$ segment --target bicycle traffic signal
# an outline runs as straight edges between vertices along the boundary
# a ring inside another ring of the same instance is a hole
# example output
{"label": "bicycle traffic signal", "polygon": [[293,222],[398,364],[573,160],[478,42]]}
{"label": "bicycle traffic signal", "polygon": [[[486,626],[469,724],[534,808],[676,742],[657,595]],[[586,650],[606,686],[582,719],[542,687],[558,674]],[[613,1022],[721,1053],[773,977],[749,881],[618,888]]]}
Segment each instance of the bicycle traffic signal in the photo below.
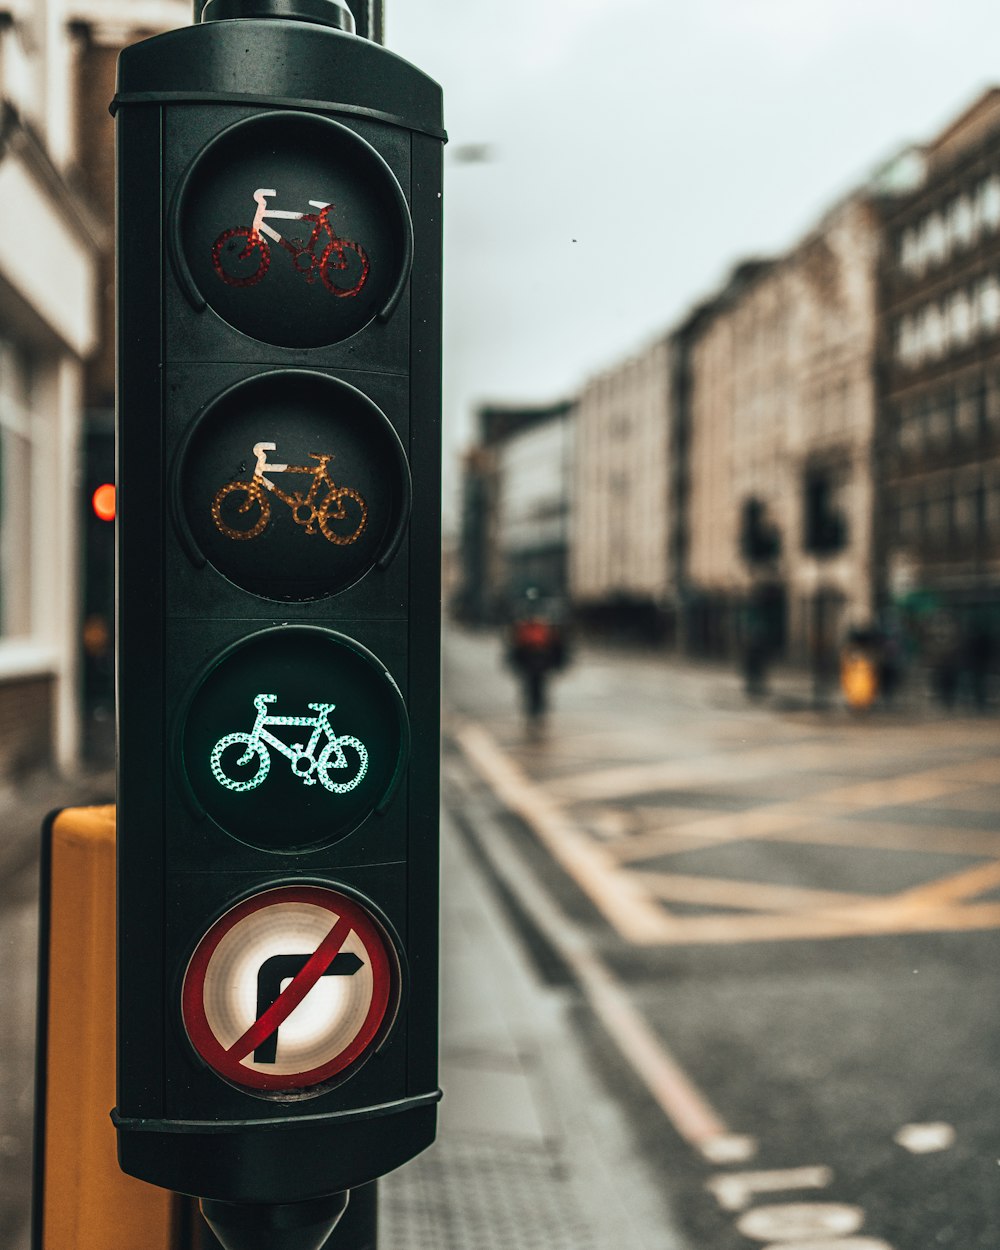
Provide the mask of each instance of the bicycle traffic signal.
{"label": "bicycle traffic signal", "polygon": [[150,1182],[220,1203],[301,1204],[363,1184],[408,1160],[434,1139],[436,1112],[440,431],[441,97],[437,84],[380,46],[354,36],[339,0],[209,0],[199,24],[150,39],[121,53],[117,93],[119,325],[119,1086],[115,1115],[122,1168]]}

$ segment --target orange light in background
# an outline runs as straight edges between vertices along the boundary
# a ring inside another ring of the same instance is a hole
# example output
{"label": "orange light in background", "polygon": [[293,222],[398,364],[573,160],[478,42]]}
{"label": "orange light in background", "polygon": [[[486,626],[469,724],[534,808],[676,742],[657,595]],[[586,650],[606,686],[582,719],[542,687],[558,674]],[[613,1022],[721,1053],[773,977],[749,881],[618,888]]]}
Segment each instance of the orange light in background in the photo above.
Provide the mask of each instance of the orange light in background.
{"label": "orange light in background", "polygon": [[95,491],[92,497],[92,505],[95,515],[101,520],[109,522],[115,520],[116,510],[116,489],[114,484],[106,483],[99,486]]}

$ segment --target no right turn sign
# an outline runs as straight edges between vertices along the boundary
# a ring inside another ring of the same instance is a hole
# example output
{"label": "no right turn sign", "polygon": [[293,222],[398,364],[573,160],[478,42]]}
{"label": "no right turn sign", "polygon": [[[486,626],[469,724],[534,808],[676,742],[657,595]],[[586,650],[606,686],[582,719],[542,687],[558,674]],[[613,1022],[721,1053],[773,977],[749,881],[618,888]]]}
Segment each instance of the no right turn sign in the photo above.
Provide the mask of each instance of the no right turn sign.
{"label": "no right turn sign", "polygon": [[391,1025],[399,994],[399,963],[389,938],[370,912],[357,901],[337,891],[317,886],[282,886],[245,899],[215,922],[197,945],[186,972],[182,993],[182,1013],[188,1037],[201,1058],[225,1080],[260,1092],[319,1091],[367,1056]]}

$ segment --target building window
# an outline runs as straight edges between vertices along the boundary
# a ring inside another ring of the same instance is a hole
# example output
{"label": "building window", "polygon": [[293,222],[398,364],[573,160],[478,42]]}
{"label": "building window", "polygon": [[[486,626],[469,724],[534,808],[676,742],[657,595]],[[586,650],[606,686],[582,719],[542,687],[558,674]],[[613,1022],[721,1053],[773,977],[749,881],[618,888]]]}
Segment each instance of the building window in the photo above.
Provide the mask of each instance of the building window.
{"label": "building window", "polygon": [[1000,542],[1000,474],[994,474],[988,484],[984,482],[985,500],[985,536],[988,542],[995,546]]}
{"label": "building window", "polygon": [[970,246],[974,240],[976,231],[974,214],[971,202],[967,195],[960,195],[951,204],[948,217],[950,234],[953,244],[962,248]]}
{"label": "building window", "polygon": [[971,341],[973,334],[973,325],[972,308],[968,296],[964,290],[954,292],[948,299],[946,319],[947,318],[946,339],[952,347],[963,347]]}
{"label": "building window", "polygon": [[0,340],[0,638],[26,637],[31,631],[30,558],[32,537],[31,528],[32,429],[30,420],[31,364],[28,355],[11,343]]}
{"label": "building window", "polygon": [[1000,177],[993,175],[980,184],[977,194],[977,207],[980,224],[983,229],[995,231],[1000,224]]}
{"label": "building window", "polygon": [[935,358],[943,354],[946,340],[946,325],[944,317],[936,304],[930,304],[923,311],[921,318],[921,346],[923,350],[922,354]]}
{"label": "building window", "polygon": [[956,536],[957,502],[954,486],[949,484],[938,487],[939,493],[929,501],[926,520],[926,538],[934,547],[941,547],[954,542]]}
{"label": "building window", "polygon": [[976,540],[981,544],[987,537],[987,526],[988,522],[987,509],[987,490],[985,480],[979,480],[972,493],[973,527]]}
{"label": "building window", "polygon": [[994,334],[1000,326],[1000,286],[995,275],[989,275],[980,282],[976,291],[976,318],[981,334]]}
{"label": "building window", "polygon": [[922,234],[922,240],[924,256],[929,263],[936,264],[944,260],[947,253],[947,241],[943,218],[938,212],[934,212],[925,221]]}
{"label": "building window", "polygon": [[958,434],[965,438],[969,438],[975,435],[978,425],[978,415],[982,385],[981,381],[975,385],[961,391],[958,395],[956,412],[955,429]]}
{"label": "building window", "polygon": [[980,435],[985,434],[988,425],[989,415],[989,386],[986,378],[980,378],[974,391],[973,396],[975,431]]}
{"label": "building window", "polygon": [[922,520],[919,503],[911,499],[903,504],[900,509],[900,522],[899,537],[903,545],[911,545],[917,542],[920,537]]}

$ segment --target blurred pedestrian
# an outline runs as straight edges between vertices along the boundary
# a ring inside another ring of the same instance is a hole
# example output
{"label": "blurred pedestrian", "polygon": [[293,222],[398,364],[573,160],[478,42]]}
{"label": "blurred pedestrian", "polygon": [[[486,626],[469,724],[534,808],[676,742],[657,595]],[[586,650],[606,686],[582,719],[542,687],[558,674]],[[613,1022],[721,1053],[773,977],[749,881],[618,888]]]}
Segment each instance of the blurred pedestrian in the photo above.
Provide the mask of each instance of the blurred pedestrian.
{"label": "blurred pedestrian", "polygon": [[994,639],[988,622],[980,616],[972,624],[967,635],[964,650],[969,670],[972,694],[975,705],[980,710],[986,709],[989,699],[989,684],[991,667],[994,651]]}
{"label": "blurred pedestrian", "polygon": [[752,601],[746,607],[742,644],[742,665],[745,693],[748,699],[759,699],[767,694],[768,684],[767,677],[772,648],[772,640],[764,610],[759,603]]}
{"label": "blurred pedestrian", "polygon": [[954,706],[958,689],[961,654],[961,644],[957,621],[951,611],[940,611],[931,621],[928,633],[927,654],[934,691],[942,706],[949,709]]}
{"label": "blurred pedestrian", "polygon": [[879,694],[886,705],[891,705],[895,694],[901,682],[903,654],[902,641],[897,630],[890,627],[880,631],[878,645],[878,658],[877,665]]}

